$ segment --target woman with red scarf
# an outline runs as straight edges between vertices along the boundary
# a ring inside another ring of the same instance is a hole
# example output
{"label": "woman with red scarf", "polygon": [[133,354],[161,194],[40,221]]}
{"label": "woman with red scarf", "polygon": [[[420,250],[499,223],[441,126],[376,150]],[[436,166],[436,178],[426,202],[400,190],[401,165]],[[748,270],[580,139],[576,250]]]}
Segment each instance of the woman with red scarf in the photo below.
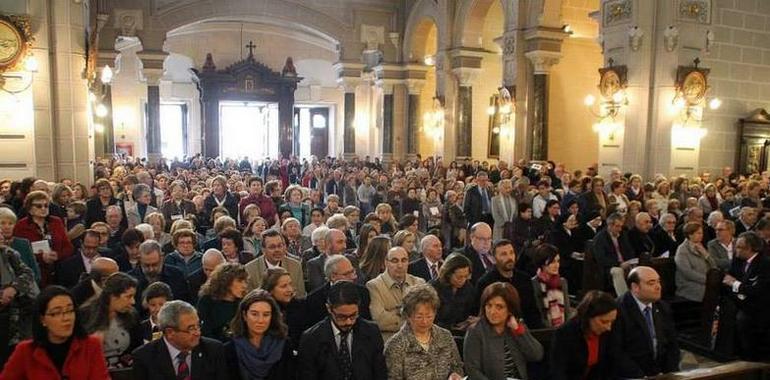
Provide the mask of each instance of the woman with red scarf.
{"label": "woman with red scarf", "polygon": [[542,244],[535,249],[534,256],[535,264],[537,268],[537,273],[532,279],[532,283],[535,295],[535,302],[539,309],[544,327],[559,327],[573,316],[568,297],[568,287],[567,280],[561,277],[559,273],[560,263],[559,250],[554,246],[550,244]]}

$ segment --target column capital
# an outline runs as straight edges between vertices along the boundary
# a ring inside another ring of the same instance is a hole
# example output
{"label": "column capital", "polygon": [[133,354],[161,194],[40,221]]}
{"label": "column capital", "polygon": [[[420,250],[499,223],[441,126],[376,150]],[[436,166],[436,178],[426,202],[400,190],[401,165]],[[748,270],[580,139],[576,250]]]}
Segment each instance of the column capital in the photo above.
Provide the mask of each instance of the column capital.
{"label": "column capital", "polygon": [[345,92],[354,92],[356,87],[362,82],[363,74],[363,69],[365,68],[365,64],[358,62],[348,62],[340,61],[333,65],[336,75],[338,84],[345,89]]}
{"label": "column capital", "polygon": [[411,95],[417,95],[421,94],[423,88],[425,83],[425,79],[409,79],[407,80],[406,81],[406,85],[408,90],[408,94]]}
{"label": "column capital", "polygon": [[531,51],[524,54],[532,63],[534,67],[534,74],[548,74],[552,66],[559,63],[560,59],[563,55],[559,52],[543,51]]}
{"label": "column capital", "polygon": [[164,73],[162,69],[150,68],[143,68],[142,71],[142,75],[144,79],[148,86],[158,86],[162,77]]}
{"label": "column capital", "polygon": [[463,87],[470,87],[473,83],[478,77],[481,72],[481,68],[458,67],[451,70],[457,78],[460,86]]}

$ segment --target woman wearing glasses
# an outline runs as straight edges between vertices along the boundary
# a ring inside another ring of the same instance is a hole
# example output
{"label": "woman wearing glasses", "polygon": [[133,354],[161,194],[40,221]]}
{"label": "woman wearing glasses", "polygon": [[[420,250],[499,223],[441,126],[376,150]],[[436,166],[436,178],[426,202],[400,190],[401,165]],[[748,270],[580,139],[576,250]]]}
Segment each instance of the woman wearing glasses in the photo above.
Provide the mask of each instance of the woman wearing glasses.
{"label": "woman wearing glasses", "polygon": [[75,306],[71,295],[64,287],[52,286],[44,290],[36,300],[37,317],[33,319],[33,338],[19,344],[1,373],[0,378],[10,380],[43,379],[62,379],[105,380],[110,378],[104,360],[93,360],[102,356],[102,348],[99,338],[87,335],[76,316]]}
{"label": "woman wearing glasses", "polygon": [[230,372],[230,379],[263,379],[267,380],[276,379],[294,379],[296,371],[291,366],[292,351],[288,338],[288,330],[282,319],[282,314],[278,304],[266,290],[256,289],[247,294],[240,303],[235,316],[230,323],[230,328],[232,332],[232,340],[224,345],[225,356]]}
{"label": "woman wearing glasses", "polygon": [[72,256],[74,248],[68,237],[64,223],[60,218],[49,215],[49,206],[50,200],[48,194],[42,191],[33,191],[27,195],[24,201],[24,208],[28,215],[20,220],[15,224],[13,235],[30,241],[41,271],[41,281],[40,286],[44,287],[52,283],[55,264]]}

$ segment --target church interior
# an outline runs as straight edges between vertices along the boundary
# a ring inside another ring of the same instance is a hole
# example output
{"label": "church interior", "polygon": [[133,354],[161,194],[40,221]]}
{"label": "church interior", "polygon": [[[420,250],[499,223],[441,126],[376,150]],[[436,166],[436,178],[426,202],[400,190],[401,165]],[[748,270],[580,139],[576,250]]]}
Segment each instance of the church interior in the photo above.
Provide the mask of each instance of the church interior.
{"label": "church interior", "polygon": [[[393,243],[407,222],[415,224],[409,261],[422,258],[434,226],[444,246],[440,264],[449,262],[452,248],[464,251],[485,277],[500,267],[496,243],[486,257],[476,246],[484,229],[490,230],[486,242],[502,238],[519,252],[535,252],[539,243],[554,243],[562,264],[580,261],[577,294],[565,295],[576,309],[601,289],[618,297],[643,288],[634,267],[654,268],[658,290],[671,303],[683,362],[675,369],[643,369],[645,378],[672,371],[660,379],[770,379],[770,324],[745,317],[741,286],[756,286],[763,293],[747,293],[752,302],[769,304],[770,260],[770,22],[770,0],[0,0],[0,209],[8,204],[20,221],[34,221],[34,194],[38,186],[54,198],[60,184],[89,207],[83,212],[96,215],[73,240],[75,250],[83,249],[93,222],[107,225],[112,198],[122,207],[122,228],[110,231],[118,247],[135,211],[141,224],[146,206],[161,211],[173,203],[173,185],[179,181],[201,224],[193,226],[197,254],[204,254],[203,237],[223,240],[213,210],[225,208],[234,193],[232,217],[245,236],[254,232],[242,208],[265,194],[276,203],[270,218],[262,207],[262,224],[285,235],[286,222],[299,218],[300,228],[315,226],[309,216],[318,209],[326,226],[341,213],[361,215],[346,230],[348,253],[360,259],[359,232],[366,216],[375,214],[384,227],[393,219]],[[702,232],[691,253],[709,266],[695,277],[700,291],[697,301],[682,299],[682,253],[697,229]],[[560,333],[532,329],[547,351],[541,366],[528,366],[532,379],[615,379],[586,371],[583,377],[549,375],[548,343]],[[530,205],[542,234],[532,233],[518,242],[517,221]],[[668,337],[640,314],[637,322],[653,346]],[[495,202],[507,192],[515,199],[512,216],[498,220]],[[593,231],[572,250],[556,243],[563,223],[567,239],[579,239],[578,228]],[[627,249],[622,240],[641,230],[648,217],[651,249],[632,239]],[[140,379],[138,366],[113,367],[107,359],[113,378]],[[148,173],[151,204],[136,206],[141,176]],[[730,252],[728,265],[717,268],[708,239]],[[166,216],[163,235],[174,253],[178,236],[167,233],[181,213]],[[744,323],[754,323],[756,355],[747,354]],[[358,285],[374,293],[373,282],[390,271],[390,250],[380,275]],[[597,240],[603,232],[612,265],[601,261]],[[527,378],[527,372],[510,372],[515,360],[505,356],[505,378]],[[289,256],[309,275],[302,253],[289,244]],[[253,262],[274,269],[256,242]],[[455,198],[462,221],[456,230],[449,210]],[[302,232],[304,250],[315,248],[316,234]],[[115,196],[98,203],[103,182],[111,185]],[[322,262],[320,284],[336,289]],[[588,364],[595,372],[603,359],[596,359],[589,342]],[[624,218],[622,232],[611,232],[619,209]],[[191,379],[189,367],[175,367],[177,379]],[[41,272],[54,265],[35,251]],[[404,329],[384,341],[386,355]],[[461,369],[434,378],[461,380]],[[433,189],[443,208],[427,207]],[[6,300],[3,290],[0,321],[8,321]],[[726,221],[733,232],[724,242],[719,235]],[[301,187],[302,206],[292,198],[294,186]],[[224,201],[217,194],[219,174],[223,174]],[[383,203],[394,213],[389,219],[379,215]],[[11,289],[10,280],[0,275],[0,289]],[[252,176],[259,178],[260,190],[251,193]],[[389,379],[435,379],[406,374]],[[535,284],[545,266],[529,274]],[[728,295],[739,300],[726,307],[722,302]],[[738,320],[717,326],[733,312]],[[68,228],[69,208],[63,208],[64,227]],[[339,210],[328,212],[329,203],[339,203]],[[756,235],[765,245],[753,250]],[[429,283],[440,275],[425,272]],[[6,252],[0,236],[0,260]],[[673,214],[670,230],[663,221]],[[92,271],[89,257],[84,272]]]}

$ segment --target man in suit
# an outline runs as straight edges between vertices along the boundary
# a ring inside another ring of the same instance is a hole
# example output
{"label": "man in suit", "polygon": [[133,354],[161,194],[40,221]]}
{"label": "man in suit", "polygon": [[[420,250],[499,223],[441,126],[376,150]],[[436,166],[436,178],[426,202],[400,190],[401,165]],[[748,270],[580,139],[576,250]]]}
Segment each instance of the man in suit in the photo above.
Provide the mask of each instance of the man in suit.
{"label": "man in suit", "polygon": [[329,288],[327,306],[328,316],[304,332],[301,338],[299,349],[300,379],[364,379],[383,380],[387,379],[387,369],[384,354],[384,343],[376,324],[360,317],[360,294],[355,285],[348,281],[340,281]]}
{"label": "man in suit", "polygon": [[492,230],[488,224],[480,222],[472,226],[469,233],[470,237],[470,244],[465,246],[461,253],[471,261],[472,265],[472,275],[470,281],[475,285],[478,280],[488,271],[494,269],[494,257],[490,251],[492,236]]}
{"label": "man in suit", "polygon": [[127,229],[127,225],[124,221],[123,215],[123,211],[119,205],[111,205],[106,208],[105,213],[105,221],[109,228],[109,235],[107,243],[107,247],[113,250],[120,246],[121,238],[123,234]]}
{"label": "man in suit", "polygon": [[408,273],[421,278],[427,282],[438,278],[440,269],[443,264],[443,250],[441,242],[435,235],[425,235],[420,242],[420,249],[423,257],[410,263],[408,269]]}
{"label": "man in suit", "polygon": [[145,240],[144,235],[142,232],[134,228],[131,228],[124,231],[120,239],[120,244],[112,252],[112,257],[118,264],[120,271],[128,273],[139,265],[139,245]]}
{"label": "man in suit", "polygon": [[166,221],[166,232],[170,231],[170,226],[177,220],[185,218],[188,215],[195,215],[196,211],[195,206],[193,202],[185,198],[187,191],[187,187],[183,181],[175,181],[169,186],[171,197],[168,201],[164,202],[159,211],[163,214]]}
{"label": "man in suit", "polygon": [[141,296],[144,290],[150,284],[157,281],[161,281],[170,286],[175,299],[186,301],[190,300],[190,295],[188,285],[181,270],[170,265],[164,265],[161,252],[161,248],[158,242],[154,240],[145,240],[139,247],[139,265],[128,274],[134,277],[138,282],[136,290],[136,301],[135,305],[142,315],[146,314],[142,308]]}
{"label": "man in suit", "polygon": [[673,318],[668,305],[660,301],[662,288],[659,274],[650,267],[640,266],[633,269],[628,276],[629,291],[618,299],[619,309],[618,317],[615,322],[612,331],[617,343],[615,367],[617,376],[621,378],[643,378],[660,374],[678,371],[679,367],[680,355]]}
{"label": "man in suit", "polygon": [[100,256],[98,251],[100,236],[96,231],[89,229],[85,233],[79,254],[75,255],[57,263],[55,272],[56,284],[69,288],[74,287],[79,281],[82,274],[90,273],[94,260]]}
{"label": "man in suit", "polygon": [[404,317],[401,312],[402,299],[409,287],[424,283],[423,279],[408,274],[407,270],[409,261],[408,254],[403,247],[393,247],[387,252],[385,265],[387,270],[368,282],[366,286],[369,291],[371,298],[370,308],[373,319],[379,327],[385,341],[398,331],[404,321]]}
{"label": "man in suit", "polygon": [[343,281],[354,283],[359,293],[359,317],[369,320],[372,319],[369,307],[370,303],[370,297],[368,289],[364,286],[357,284],[358,274],[348,258],[343,255],[336,255],[328,258],[325,263],[324,270],[326,277],[328,280],[323,286],[315,290],[309,294],[306,300],[307,320],[310,326],[322,320],[327,315],[326,303],[329,291],[332,286],[338,282]]}
{"label": "man in suit", "polygon": [[287,247],[281,232],[275,229],[270,229],[263,232],[261,242],[263,255],[246,264],[245,267],[249,277],[249,289],[255,289],[260,288],[264,277],[268,269],[278,267],[286,269],[292,279],[292,283],[296,291],[296,296],[301,298],[306,296],[304,279],[300,262],[292,258],[287,256]]}
{"label": "man in suit", "polygon": [[[543,325],[539,307],[535,304],[534,291],[532,284],[531,277],[522,271],[515,269],[516,265],[517,256],[512,242],[506,239],[500,239],[495,242],[491,249],[495,260],[495,265],[493,269],[485,273],[478,281],[476,302],[479,302],[484,291],[488,285],[497,282],[505,282],[509,283],[517,290],[520,300],[521,318],[523,318],[529,328],[533,329],[545,327]],[[472,309],[478,310],[479,306]]]}
{"label": "man in suit", "polygon": [[658,225],[655,226],[651,232],[655,246],[655,251],[653,254],[654,257],[659,257],[666,254],[670,257],[674,256],[679,245],[676,240],[675,230],[676,226],[676,215],[669,213],[665,213],[660,216]]}
{"label": "man in suit", "polygon": [[203,255],[201,260],[202,266],[201,268],[191,273],[186,279],[191,296],[191,301],[194,301],[197,305],[198,294],[201,287],[207,280],[216,267],[226,262],[223,254],[219,251],[215,249],[208,249]]}
{"label": "man in suit", "polygon": [[637,257],[644,253],[651,255],[655,250],[654,242],[650,234],[650,232],[653,226],[652,219],[648,213],[644,212],[639,212],[635,218],[635,226],[629,230],[628,235],[629,241],[631,244]]}
{"label": "man in suit", "polygon": [[715,229],[716,233],[716,237],[707,243],[707,247],[709,254],[714,260],[720,269],[726,271],[730,270],[731,262],[734,257],[735,240],[734,236],[735,228],[734,222],[729,220],[723,220],[717,224]]}
{"label": "man in suit", "polygon": [[736,222],[736,235],[740,235],[744,232],[753,231],[753,230],[758,218],[758,212],[756,208],[745,206],[747,207],[741,207],[738,219]]}
{"label": "man in suit", "polygon": [[622,294],[627,291],[627,287],[625,277],[625,272],[631,268],[630,260],[637,258],[634,249],[630,243],[627,236],[623,231],[624,219],[619,213],[613,213],[607,219],[607,227],[596,235],[594,239],[593,249],[594,257],[603,270],[606,278],[612,282],[605,284],[606,290],[609,290],[610,284],[614,287],[616,294]]}
{"label": "man in suit", "polygon": [[737,323],[737,333],[741,359],[755,361],[766,361],[770,359],[770,304],[767,300],[767,296],[770,292],[770,257],[762,253],[763,245],[762,237],[753,232],[747,232],[739,235],[735,245],[735,259],[729,273],[723,278],[723,283],[729,287],[729,291],[735,296],[739,311],[736,317]]}
{"label": "man in suit", "polygon": [[325,241],[324,245],[326,249],[324,253],[312,259],[307,262],[307,268],[310,291],[315,290],[323,286],[326,282],[326,276],[324,272],[324,265],[328,258],[335,255],[341,255],[345,252],[346,246],[346,236],[342,231],[335,229],[328,229],[323,239]]}
{"label": "man in suit", "polygon": [[488,186],[488,176],[486,172],[482,170],[476,174],[476,184],[469,187],[465,194],[463,207],[468,223],[469,228],[479,222],[485,222],[491,226],[494,222],[492,217],[491,202],[491,195]]}
{"label": "man in suit", "polygon": [[82,305],[94,298],[99,296],[102,290],[105,281],[110,275],[119,271],[119,265],[112,259],[104,257],[94,259],[90,272],[87,276],[83,276],[80,280],[72,289],[73,300],[76,306]]}
{"label": "man in suit", "polygon": [[183,301],[172,301],[165,304],[161,309],[158,315],[158,324],[163,333],[163,338],[155,340],[140,347],[133,351],[133,378],[137,380],[166,380],[170,379],[193,380],[215,379],[220,380],[230,379],[225,360],[222,344],[212,339],[201,337],[200,320],[194,307]]}

